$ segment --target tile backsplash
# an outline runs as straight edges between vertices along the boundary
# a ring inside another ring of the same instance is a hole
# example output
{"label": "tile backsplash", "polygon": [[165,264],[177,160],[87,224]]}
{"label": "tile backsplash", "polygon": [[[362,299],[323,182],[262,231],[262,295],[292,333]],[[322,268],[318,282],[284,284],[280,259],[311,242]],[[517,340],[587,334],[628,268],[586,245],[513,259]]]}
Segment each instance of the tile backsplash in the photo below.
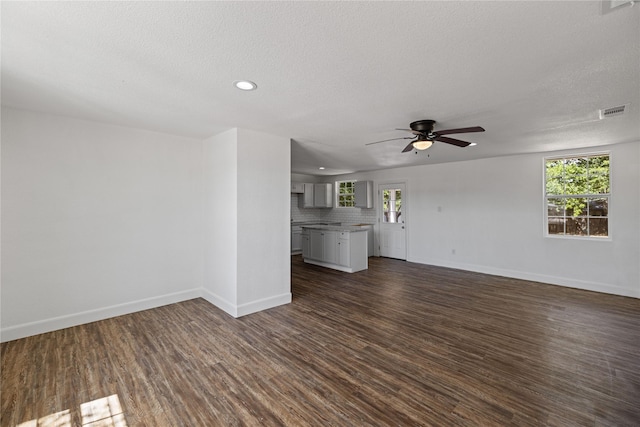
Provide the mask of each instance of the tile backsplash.
{"label": "tile backsplash", "polygon": [[354,208],[300,208],[298,198],[302,194],[291,193],[291,219],[296,222],[303,221],[311,221],[318,220],[331,222],[350,223],[369,223],[374,224],[377,220],[377,212],[375,208],[370,209]]}

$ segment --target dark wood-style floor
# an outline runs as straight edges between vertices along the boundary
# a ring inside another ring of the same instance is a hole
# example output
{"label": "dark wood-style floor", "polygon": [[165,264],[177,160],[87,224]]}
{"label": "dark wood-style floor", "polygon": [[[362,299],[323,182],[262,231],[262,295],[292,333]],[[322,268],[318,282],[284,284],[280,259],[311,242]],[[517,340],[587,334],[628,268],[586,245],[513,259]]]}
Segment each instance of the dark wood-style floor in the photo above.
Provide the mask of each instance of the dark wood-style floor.
{"label": "dark wood-style floor", "polygon": [[61,419],[57,425],[197,426],[268,425],[303,426],[425,425],[438,426],[640,426],[640,300],[373,257],[368,271],[349,274],[304,264],[298,256],[292,258],[293,303],[235,320],[201,298],[2,344],[2,426],[15,426],[31,420]]}

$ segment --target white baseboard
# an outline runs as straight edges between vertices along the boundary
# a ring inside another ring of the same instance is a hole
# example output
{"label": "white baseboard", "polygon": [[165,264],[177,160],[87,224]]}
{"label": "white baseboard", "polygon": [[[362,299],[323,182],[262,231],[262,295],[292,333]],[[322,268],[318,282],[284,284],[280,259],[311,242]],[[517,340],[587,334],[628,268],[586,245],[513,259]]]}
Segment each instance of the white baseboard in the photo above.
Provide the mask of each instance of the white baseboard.
{"label": "white baseboard", "polygon": [[8,327],[0,329],[0,342],[4,342],[44,333],[119,316],[201,297],[236,318],[292,302],[292,293],[287,293],[239,305],[232,304],[215,294],[205,289],[199,288],[191,290],[169,294],[82,312],[42,320]]}
{"label": "white baseboard", "polygon": [[291,292],[262,299],[239,305],[233,304],[229,302],[217,295],[206,289],[202,289],[202,297],[209,302],[235,318],[241,317],[247,315],[274,307],[290,303],[292,300],[292,296]]}
{"label": "white baseboard", "polygon": [[640,298],[640,289],[636,290],[620,287],[609,284],[586,281],[568,278],[514,270],[496,268],[471,264],[453,263],[442,260],[432,260],[428,261],[422,260],[409,260],[412,262],[481,273],[518,279],[539,282],[543,283],[597,292],[629,297]]}
{"label": "white baseboard", "polygon": [[0,342],[4,342],[70,327],[145,310],[179,302],[200,297],[201,295],[201,289],[191,289],[193,290],[184,291],[111,306],[42,320],[0,329]]}
{"label": "white baseboard", "polygon": [[238,317],[237,312],[237,306],[229,302],[223,298],[212,292],[206,289],[201,289],[201,297],[210,303],[224,311],[236,319]]}
{"label": "white baseboard", "polygon": [[286,304],[291,303],[292,299],[292,294],[289,292],[284,294],[278,295],[271,297],[258,300],[248,303],[242,304],[237,306],[237,317],[239,317],[251,314],[257,312],[275,307]]}

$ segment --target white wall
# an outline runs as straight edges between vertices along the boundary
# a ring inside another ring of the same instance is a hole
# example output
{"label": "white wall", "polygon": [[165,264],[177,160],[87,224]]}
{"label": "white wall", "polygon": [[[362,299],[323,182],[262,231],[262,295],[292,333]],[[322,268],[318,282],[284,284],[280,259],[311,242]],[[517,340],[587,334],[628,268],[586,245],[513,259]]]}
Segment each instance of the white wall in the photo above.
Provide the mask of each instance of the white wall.
{"label": "white wall", "polygon": [[279,305],[291,302],[289,221],[290,143],[288,139],[242,129],[233,129],[205,141],[205,245],[205,262],[204,295],[206,299],[235,317],[241,316]]}
{"label": "white wall", "polygon": [[5,341],[202,296],[236,317],[291,302],[289,219],[290,140],[236,128],[204,141],[50,115],[2,108],[2,237],[1,340]]}
{"label": "white wall", "polygon": [[206,299],[228,312],[233,313],[237,304],[237,238],[238,222],[237,218],[238,188],[237,129],[232,129],[204,140],[203,170],[204,182],[204,228],[203,233],[205,250],[203,263],[205,268],[203,285]]}
{"label": "white wall", "polygon": [[[321,176],[309,175],[307,174],[291,173],[290,178],[291,178],[291,182],[312,183],[319,182],[323,182],[323,177]],[[329,178],[331,177],[326,177]]]}
{"label": "white wall", "polygon": [[611,154],[612,191],[610,213],[610,240],[563,239],[544,237],[543,162],[544,155],[577,154],[598,151],[593,148],[584,151],[578,150],[497,158],[395,169],[339,176],[333,179],[371,179],[377,183],[406,179],[408,195],[406,210],[408,261],[482,272],[640,298],[640,177],[638,170],[640,162],[640,142],[600,147]]}
{"label": "white wall", "polygon": [[238,309],[238,315],[244,315],[291,301],[290,262],[290,140],[239,128],[238,135]]}
{"label": "white wall", "polygon": [[7,340],[195,297],[202,285],[202,188],[201,163],[202,141],[181,137],[11,109],[2,109],[2,340]]}

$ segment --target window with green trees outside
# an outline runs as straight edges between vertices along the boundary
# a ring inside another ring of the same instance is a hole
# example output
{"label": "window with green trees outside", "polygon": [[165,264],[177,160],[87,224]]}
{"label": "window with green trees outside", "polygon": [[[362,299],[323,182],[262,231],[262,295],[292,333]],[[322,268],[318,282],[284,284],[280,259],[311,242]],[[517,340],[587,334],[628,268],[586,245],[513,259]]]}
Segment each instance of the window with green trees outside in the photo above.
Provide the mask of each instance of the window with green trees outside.
{"label": "window with green trees outside", "polygon": [[340,181],[336,183],[338,188],[337,195],[337,207],[355,207],[355,181]]}
{"label": "window with green trees outside", "polygon": [[582,156],[545,158],[545,194],[547,234],[557,236],[609,237],[610,168],[610,161],[609,154],[597,154]]}

